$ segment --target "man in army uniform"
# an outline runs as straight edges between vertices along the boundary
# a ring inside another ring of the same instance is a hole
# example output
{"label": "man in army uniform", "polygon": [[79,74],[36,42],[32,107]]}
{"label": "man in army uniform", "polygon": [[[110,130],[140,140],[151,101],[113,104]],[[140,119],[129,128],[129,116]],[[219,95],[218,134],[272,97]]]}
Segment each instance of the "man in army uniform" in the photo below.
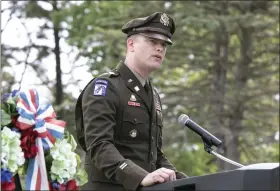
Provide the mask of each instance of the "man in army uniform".
{"label": "man in army uniform", "polygon": [[108,73],[103,74],[94,79],[88,84],[79,97],[76,107],[76,121],[78,140],[80,144],[86,151],[85,168],[88,173],[89,181],[82,189],[87,190],[136,190],[142,186],[150,186],[157,183],[161,183],[187,177],[182,173],[178,172],[174,166],[170,163],[161,150],[162,144],[162,108],[159,95],[151,83],[149,77],[150,73],[160,67],[165,56],[167,45],[173,45],[171,38],[175,30],[175,25],[173,19],[166,14],[158,12],[146,17],[134,19],[123,26],[122,30],[127,36],[127,51],[125,61],[121,61],[115,69]]}

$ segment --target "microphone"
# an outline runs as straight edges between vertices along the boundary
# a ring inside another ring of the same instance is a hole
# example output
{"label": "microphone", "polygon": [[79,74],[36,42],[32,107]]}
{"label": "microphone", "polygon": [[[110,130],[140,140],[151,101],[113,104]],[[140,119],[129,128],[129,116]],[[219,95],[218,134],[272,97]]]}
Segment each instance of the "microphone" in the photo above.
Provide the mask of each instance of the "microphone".
{"label": "microphone", "polygon": [[221,140],[220,140],[216,137],[204,129],[193,121],[185,114],[181,114],[178,119],[179,124],[183,125],[181,126],[186,126],[196,133],[202,137],[203,141],[211,147],[213,145],[217,147],[221,146],[222,142]]}

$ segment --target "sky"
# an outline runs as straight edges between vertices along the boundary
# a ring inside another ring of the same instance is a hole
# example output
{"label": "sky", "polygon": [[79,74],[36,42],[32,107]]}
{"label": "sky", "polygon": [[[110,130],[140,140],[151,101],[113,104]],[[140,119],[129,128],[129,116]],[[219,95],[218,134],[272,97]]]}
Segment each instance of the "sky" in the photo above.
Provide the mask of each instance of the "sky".
{"label": "sky", "polygon": [[[38,27],[44,23],[44,21],[37,19],[30,19],[25,22],[26,28],[25,28],[21,21],[14,15],[11,20],[7,22],[10,16],[8,11],[5,11],[1,16],[1,30],[5,27],[4,31],[1,35],[1,43],[14,47],[18,47],[22,48],[29,43],[29,39],[26,30],[27,28],[28,32],[34,32],[38,31]],[[72,68],[74,59],[78,52],[77,48],[71,47],[62,39],[60,41],[61,48],[65,53],[61,54],[61,70],[69,75],[63,75],[63,84],[70,84],[74,81],[80,80],[78,87],[73,85],[68,85],[65,91],[72,94],[73,97],[77,98],[79,94],[81,89],[91,80],[92,76],[88,71],[88,66],[79,67],[74,69]],[[2,70],[8,72],[15,76],[18,82],[22,78],[21,86],[21,89],[26,89],[36,87],[39,93],[45,97],[50,101],[53,101],[51,96],[51,92],[47,88],[43,86],[39,86],[40,81],[36,74],[31,67],[27,67],[25,72],[23,76],[21,77],[24,70],[25,64],[15,65],[14,61],[12,69],[4,68]],[[52,55],[44,59],[41,64],[43,65],[47,72],[41,75],[46,74],[49,78],[55,82],[55,57],[53,53]],[[37,44],[44,45],[54,48],[54,39],[53,35],[50,30],[47,34],[49,40],[38,40],[35,35],[31,36],[31,40]],[[36,58],[36,49],[32,50],[28,59],[29,62],[34,62]],[[26,53],[20,53],[13,56],[22,61],[26,59]],[[75,62],[75,65],[82,65],[86,63],[88,59],[82,58]],[[1,11],[9,6],[9,1],[1,1]],[[45,9],[50,9],[47,3],[41,2]],[[12,89],[19,89],[19,84],[15,84]],[[67,35],[66,33],[61,35]]]}

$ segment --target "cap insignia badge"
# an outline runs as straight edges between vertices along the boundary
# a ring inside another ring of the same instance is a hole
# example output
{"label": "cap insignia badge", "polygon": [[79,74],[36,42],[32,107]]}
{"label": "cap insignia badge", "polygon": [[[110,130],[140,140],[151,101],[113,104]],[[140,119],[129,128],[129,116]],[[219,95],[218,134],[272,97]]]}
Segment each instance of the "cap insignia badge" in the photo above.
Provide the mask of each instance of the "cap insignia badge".
{"label": "cap insignia badge", "polygon": [[163,25],[168,26],[169,24],[169,18],[168,17],[164,12],[161,16],[160,21]]}

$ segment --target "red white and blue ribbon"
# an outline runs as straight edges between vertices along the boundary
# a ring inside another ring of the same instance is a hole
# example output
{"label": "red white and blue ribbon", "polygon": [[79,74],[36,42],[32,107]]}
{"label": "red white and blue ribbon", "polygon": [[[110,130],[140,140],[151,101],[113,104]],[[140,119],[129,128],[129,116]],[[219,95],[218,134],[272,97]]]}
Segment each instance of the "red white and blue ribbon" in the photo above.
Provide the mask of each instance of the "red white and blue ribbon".
{"label": "red white and blue ribbon", "polygon": [[64,133],[64,128],[66,124],[64,121],[58,120],[55,119],[56,115],[51,105],[50,104],[44,105],[40,104],[39,96],[37,91],[34,89],[23,91],[19,92],[18,96],[17,105],[17,111],[19,114],[17,121],[17,127],[23,130],[30,128],[33,128],[33,131],[38,131],[38,136],[36,140],[36,145],[38,149],[38,152],[35,158],[29,160],[27,172],[27,177],[26,190],[49,190],[49,186],[48,181],[45,163],[44,150],[47,150],[53,147],[56,138],[61,139]]}

